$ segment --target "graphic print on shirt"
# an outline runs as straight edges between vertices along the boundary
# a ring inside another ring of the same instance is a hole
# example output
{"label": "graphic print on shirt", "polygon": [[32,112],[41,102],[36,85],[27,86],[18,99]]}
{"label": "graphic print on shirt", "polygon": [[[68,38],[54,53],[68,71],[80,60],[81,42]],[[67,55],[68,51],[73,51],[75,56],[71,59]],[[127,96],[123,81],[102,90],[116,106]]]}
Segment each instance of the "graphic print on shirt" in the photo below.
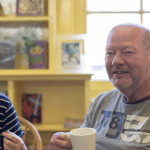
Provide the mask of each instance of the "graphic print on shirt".
{"label": "graphic print on shirt", "polygon": [[[115,139],[119,137],[120,136],[122,140],[128,142],[135,141],[139,143],[149,143],[150,141],[150,130],[143,129],[144,126],[149,119],[149,117],[145,117],[133,115],[127,115],[125,118],[125,114],[119,112],[103,111],[102,110],[103,117],[102,117],[100,125],[97,131],[99,132],[101,129],[106,127],[106,125],[109,125],[109,129],[106,134],[105,136],[109,138],[111,138]],[[123,123],[124,121],[124,125]]]}

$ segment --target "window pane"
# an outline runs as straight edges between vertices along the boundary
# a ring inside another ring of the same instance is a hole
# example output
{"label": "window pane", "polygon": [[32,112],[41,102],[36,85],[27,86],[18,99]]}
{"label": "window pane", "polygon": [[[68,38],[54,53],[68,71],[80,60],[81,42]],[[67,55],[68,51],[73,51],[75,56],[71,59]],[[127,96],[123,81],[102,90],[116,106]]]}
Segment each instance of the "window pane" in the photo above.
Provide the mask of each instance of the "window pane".
{"label": "window pane", "polygon": [[[106,42],[108,34],[111,29],[111,28],[120,23],[130,22],[135,23],[140,23],[140,15],[138,14],[88,14],[87,17],[87,34],[85,38],[85,48],[86,60],[86,65],[92,68],[92,66],[101,65],[102,67],[105,63],[104,62],[105,50]],[[102,73],[99,77],[100,79],[104,79],[103,76],[103,74]],[[92,79],[95,79],[95,76],[92,76]]]}
{"label": "window pane", "polygon": [[104,65],[104,60],[105,48],[107,36],[111,28],[116,25],[120,23],[131,22],[140,23],[140,15],[138,14],[89,14],[87,17],[87,34],[86,38],[88,46],[86,48],[90,54],[89,56],[93,56],[94,58],[91,62],[92,65]]}
{"label": "window pane", "polygon": [[147,14],[143,14],[143,25],[148,28],[150,29],[150,24],[149,17],[150,19],[150,14],[149,13]]}
{"label": "window pane", "polygon": [[146,11],[150,11],[150,0],[143,0],[143,10]]}
{"label": "window pane", "polygon": [[140,9],[140,0],[87,0],[87,10],[90,11],[139,11]]}

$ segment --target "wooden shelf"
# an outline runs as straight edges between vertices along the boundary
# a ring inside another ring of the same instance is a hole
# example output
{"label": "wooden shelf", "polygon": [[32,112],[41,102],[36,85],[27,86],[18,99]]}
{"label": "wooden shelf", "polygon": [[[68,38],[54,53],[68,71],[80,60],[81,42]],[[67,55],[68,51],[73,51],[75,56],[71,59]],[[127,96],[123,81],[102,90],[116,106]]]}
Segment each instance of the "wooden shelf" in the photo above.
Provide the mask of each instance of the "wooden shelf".
{"label": "wooden shelf", "polygon": [[47,16],[17,16],[11,15],[13,16],[8,16],[4,17],[6,16],[2,17],[4,16],[0,17],[0,22],[13,22],[28,21],[40,21],[40,22],[44,21],[48,21],[49,19],[49,17]]}
{"label": "wooden shelf", "polygon": [[92,74],[80,73],[50,73],[49,71],[45,70],[32,70],[30,71],[26,70],[20,71],[22,70],[16,71],[18,70],[9,71],[11,70],[4,70],[6,71],[1,71],[1,72],[0,76],[1,80],[10,80],[10,79],[15,81],[16,80],[90,80]]}
{"label": "wooden shelf", "polygon": [[[62,124],[34,124],[34,125],[38,131],[69,131],[73,129],[74,128],[64,128]],[[21,128],[24,129],[25,128],[22,124]]]}

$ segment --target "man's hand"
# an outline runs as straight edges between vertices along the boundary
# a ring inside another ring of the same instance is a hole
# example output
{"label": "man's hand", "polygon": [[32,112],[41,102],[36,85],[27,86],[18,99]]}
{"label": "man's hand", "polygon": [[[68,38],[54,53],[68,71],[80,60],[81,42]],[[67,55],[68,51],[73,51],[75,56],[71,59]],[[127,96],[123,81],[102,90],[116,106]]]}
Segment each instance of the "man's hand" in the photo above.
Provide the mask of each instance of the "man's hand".
{"label": "man's hand", "polygon": [[50,150],[72,150],[72,145],[69,133],[67,132],[58,132],[54,134],[50,141]]}
{"label": "man's hand", "polygon": [[27,149],[22,139],[18,136],[12,132],[8,131],[4,132],[2,134],[4,137],[3,142],[4,150],[11,150],[15,149],[16,150],[27,150]]}

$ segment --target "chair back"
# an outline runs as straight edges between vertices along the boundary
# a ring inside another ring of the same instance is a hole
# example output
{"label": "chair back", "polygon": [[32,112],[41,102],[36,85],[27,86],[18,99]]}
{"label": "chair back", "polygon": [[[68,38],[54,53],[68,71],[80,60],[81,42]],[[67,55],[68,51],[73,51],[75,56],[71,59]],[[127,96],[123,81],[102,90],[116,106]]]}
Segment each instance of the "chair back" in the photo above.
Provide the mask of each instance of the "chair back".
{"label": "chair back", "polygon": [[22,138],[24,142],[25,143],[26,143],[27,135],[28,131],[30,131],[33,135],[34,138],[32,146],[32,150],[34,150],[35,146],[37,149],[38,150],[42,150],[42,141],[40,135],[38,131],[31,122],[30,122],[26,119],[22,117],[18,116],[18,119],[20,123],[21,127],[24,132],[24,134]]}

